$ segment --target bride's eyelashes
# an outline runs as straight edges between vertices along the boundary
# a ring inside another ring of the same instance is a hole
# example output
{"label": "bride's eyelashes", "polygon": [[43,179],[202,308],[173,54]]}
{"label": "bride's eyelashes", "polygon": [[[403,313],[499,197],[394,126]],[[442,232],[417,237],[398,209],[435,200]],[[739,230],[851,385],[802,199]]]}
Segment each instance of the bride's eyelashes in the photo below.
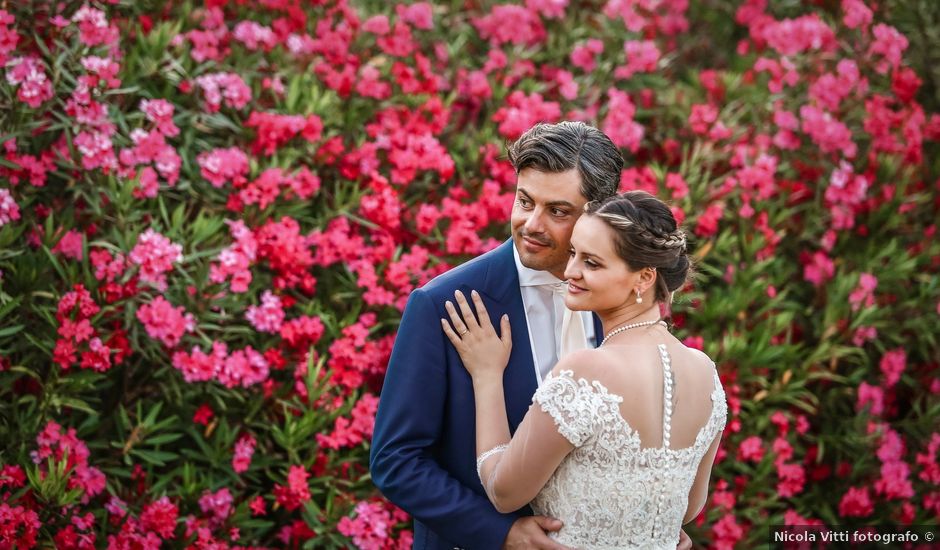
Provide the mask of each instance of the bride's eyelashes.
{"label": "bride's eyelashes", "polygon": [[[594,260],[586,259],[584,261],[585,266],[591,269],[595,269],[600,267],[600,265],[593,261]],[[576,254],[574,249],[569,249],[569,256],[573,258]]]}

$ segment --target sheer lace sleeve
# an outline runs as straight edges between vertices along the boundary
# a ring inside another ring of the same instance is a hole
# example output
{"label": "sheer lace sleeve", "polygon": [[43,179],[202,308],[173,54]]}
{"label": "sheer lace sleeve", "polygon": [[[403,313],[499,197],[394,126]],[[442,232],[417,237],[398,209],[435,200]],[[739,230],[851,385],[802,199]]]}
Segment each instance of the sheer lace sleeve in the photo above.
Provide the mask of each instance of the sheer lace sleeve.
{"label": "sheer lace sleeve", "polygon": [[597,409],[600,404],[597,393],[587,380],[582,378],[576,381],[571,370],[561,370],[557,376],[549,376],[535,394],[533,399],[553,420],[559,433],[563,436],[575,447],[581,446],[594,434],[597,415]]}
{"label": "sheer lace sleeve", "polygon": [[481,453],[480,478],[487,495],[496,508],[502,512],[514,511],[529,503],[539,492],[565,458],[577,447],[589,441],[595,430],[598,410],[604,399],[621,399],[597,391],[593,383],[582,379],[575,381],[572,371],[562,371],[556,376],[548,376],[533,398],[533,403],[505,451],[497,450],[485,458]]}

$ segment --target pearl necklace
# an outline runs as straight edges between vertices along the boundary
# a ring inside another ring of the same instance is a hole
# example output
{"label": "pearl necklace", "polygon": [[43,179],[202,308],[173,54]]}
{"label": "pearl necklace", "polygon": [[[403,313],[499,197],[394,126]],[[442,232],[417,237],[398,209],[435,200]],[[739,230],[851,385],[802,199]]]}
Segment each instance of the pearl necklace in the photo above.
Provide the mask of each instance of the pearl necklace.
{"label": "pearl necklace", "polygon": [[666,326],[665,322],[661,320],[648,321],[640,322],[624,325],[609,332],[602,341],[599,347],[604,345],[609,339],[615,335],[630,329],[645,326],[649,326],[659,324]]}

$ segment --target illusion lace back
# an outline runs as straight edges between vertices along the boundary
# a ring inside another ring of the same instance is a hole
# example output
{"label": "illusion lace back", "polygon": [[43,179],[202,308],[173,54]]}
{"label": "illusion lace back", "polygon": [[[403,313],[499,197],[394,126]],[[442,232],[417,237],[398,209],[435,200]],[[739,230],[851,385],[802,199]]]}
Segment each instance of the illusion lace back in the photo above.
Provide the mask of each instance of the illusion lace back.
{"label": "illusion lace back", "polygon": [[572,370],[561,371],[556,377],[549,376],[534,395],[533,401],[554,419],[560,433],[576,447],[563,461],[531,504],[534,513],[560,518],[566,525],[555,538],[561,544],[584,549],[675,549],[690,492],[699,464],[715,437],[724,429],[727,413],[725,395],[716,372],[711,396],[712,410],[706,423],[698,432],[693,445],[680,449],[668,448],[674,382],[671,375],[670,358],[663,344],[659,348],[664,370],[664,447],[642,449],[639,434],[631,428],[621,415],[619,405],[624,398],[610,393],[599,381],[575,380]]}

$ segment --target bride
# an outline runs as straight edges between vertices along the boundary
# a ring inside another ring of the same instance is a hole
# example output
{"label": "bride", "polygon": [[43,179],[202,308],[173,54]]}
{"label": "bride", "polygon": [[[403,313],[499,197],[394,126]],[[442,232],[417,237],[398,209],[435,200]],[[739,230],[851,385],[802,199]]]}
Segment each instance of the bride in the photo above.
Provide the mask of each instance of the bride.
{"label": "bride", "polygon": [[572,232],[570,258],[564,276],[569,281],[565,304],[572,310],[593,310],[602,321],[605,337],[597,349],[576,351],[561,359],[533,396],[533,403],[514,435],[510,437],[503,392],[503,372],[511,351],[510,324],[503,315],[498,335],[478,293],[472,291],[473,310],[464,294],[456,294],[457,305],[446,303],[452,326],[442,319],[442,325],[471,376],[475,394],[477,467],[485,492],[497,510],[508,513],[530,503],[535,514],[560,518],[565,528],[551,535],[560,545],[593,549],[675,549],[681,526],[697,516],[705,504],[710,473],[727,416],[725,397],[713,362],[706,355],[677,341],[660,318],[660,305],[669,303],[673,292],[684,285],[689,267],[685,238],[666,204],[646,192],[632,191],[600,203],[589,203]]}

